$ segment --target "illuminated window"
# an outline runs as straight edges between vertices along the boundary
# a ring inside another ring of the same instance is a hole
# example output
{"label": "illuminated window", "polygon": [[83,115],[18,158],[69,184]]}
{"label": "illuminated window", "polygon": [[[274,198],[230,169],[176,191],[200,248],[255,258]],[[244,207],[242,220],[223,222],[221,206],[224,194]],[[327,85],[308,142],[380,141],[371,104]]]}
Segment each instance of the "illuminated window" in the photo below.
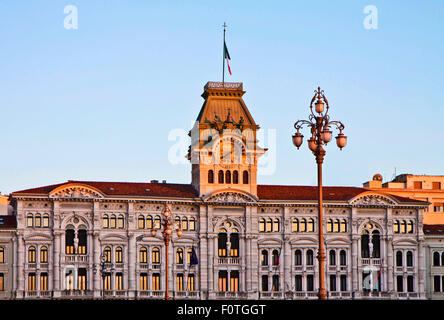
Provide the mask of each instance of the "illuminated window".
{"label": "illuminated window", "polygon": [[340,231],[341,232],[347,232],[347,222],[344,218],[341,222]]}
{"label": "illuminated window", "polygon": [[139,215],[138,218],[138,228],[140,229],[144,229],[145,227],[145,220],[143,215]]}
{"label": "illuminated window", "polygon": [[279,223],[279,219],[277,218],[276,217],[273,221],[273,231],[275,232],[279,232],[280,227],[278,226],[280,226]]}
{"label": "illuminated window", "polygon": [[188,277],[187,290],[190,291],[195,291],[195,278],[194,274],[189,274]]}
{"label": "illuminated window", "polygon": [[160,262],[160,249],[156,247],[154,249],[153,247],[152,254],[152,263],[157,264],[161,263]]}
{"label": "illuminated window", "polygon": [[121,229],[125,228],[124,227],[124,217],[123,215],[119,215],[117,223],[117,227]]}
{"label": "illuminated window", "polygon": [[33,216],[32,214],[28,214],[27,217],[27,227],[33,227]]}
{"label": "illuminated window", "polygon": [[34,246],[30,246],[32,247],[29,247],[28,252],[28,263],[35,263],[36,261],[36,248]]}
{"label": "illuminated window", "polygon": [[226,257],[227,255],[227,233],[223,232],[222,232],[218,234],[218,256],[221,257]]}
{"label": "illuminated window", "polygon": [[399,233],[400,231],[400,224],[398,220],[395,220],[394,223],[394,233]]}
{"label": "illuminated window", "polygon": [[279,275],[273,275],[272,280],[272,291],[279,291],[279,286],[280,288],[279,283],[280,285],[279,280]]}
{"label": "illuminated window", "polygon": [[232,231],[230,234],[230,241],[231,245],[230,250],[230,256],[233,257],[238,257],[239,255],[239,234],[236,232]]}
{"label": "illuminated window", "polygon": [[182,273],[178,273],[176,277],[176,290],[178,291],[182,291],[184,290],[184,286],[182,285],[184,285],[183,280],[184,282],[184,278]]}
{"label": "illuminated window", "polygon": [[4,274],[2,273],[0,273],[0,291],[4,291],[5,286],[4,285]]}
{"label": "illuminated window", "polygon": [[266,232],[271,232],[272,230],[272,220],[271,218],[267,218],[266,223]]}
{"label": "illuminated window", "polygon": [[307,232],[314,232],[314,221],[311,217],[308,221],[307,230]]}
{"label": "illuminated window", "polygon": [[35,291],[36,289],[36,274],[34,273],[29,273],[28,276],[28,291]]}
{"label": "illuminated window", "polygon": [[123,251],[122,246],[121,248],[120,246],[116,248],[115,253],[115,262],[118,263],[122,263],[123,261]]}
{"label": "illuminated window", "polygon": [[36,214],[35,217],[35,227],[41,227],[41,216],[40,214]]}
{"label": "illuminated window", "polygon": [[188,230],[188,221],[187,217],[183,217],[182,220],[182,224],[181,222],[182,226],[182,230]]}
{"label": "illuminated window", "polygon": [[78,230],[78,254],[82,254],[83,255],[87,253],[87,231],[85,226],[82,226],[81,229]]}
{"label": "illuminated window", "polygon": [[153,229],[153,220],[152,216],[147,216],[146,221],[146,229]]}
{"label": "illuminated window", "polygon": [[328,219],[327,224],[327,232],[332,232],[333,230],[333,223],[332,219]]}
{"label": "illuminated window", "polygon": [[181,264],[179,265],[183,264],[183,250],[180,248],[178,248],[176,252],[176,264]]}
{"label": "illuminated window", "polygon": [[155,216],[154,221],[154,228],[156,229],[160,229],[161,227],[161,220],[160,216],[156,215],[158,216]]}
{"label": "illuminated window", "polygon": [[139,263],[147,263],[147,249],[145,247],[141,247],[143,248],[140,248],[139,253]]}
{"label": "illuminated window", "polygon": [[141,273],[139,277],[140,289],[141,291],[145,291],[148,290],[148,277],[147,273]]}
{"label": "illuminated window", "polygon": [[189,230],[191,231],[195,231],[195,218],[191,217],[189,220]]}
{"label": "illuminated window", "polygon": [[123,274],[121,273],[116,273],[115,276],[115,290],[120,290],[118,291],[124,290],[123,287]]}
{"label": "illuminated window", "polygon": [[300,232],[306,232],[307,230],[307,223],[305,218],[304,217],[301,221],[300,226]]}
{"label": "illuminated window", "polygon": [[265,219],[263,218],[262,217],[259,221],[259,232],[265,232]]}
{"label": "illuminated window", "polygon": [[219,271],[218,280],[218,286],[219,292],[223,292],[227,291],[227,287],[228,275],[226,270],[221,270]]}
{"label": "illuminated window", "polygon": [[299,220],[297,218],[293,218],[292,223],[292,232],[298,232],[299,230]]}
{"label": "illuminated window", "polygon": [[104,290],[108,291],[112,290],[111,283],[111,273],[106,273],[104,277]]}
{"label": "illuminated window", "polygon": [[333,228],[333,232],[339,232],[340,228],[340,223],[338,219],[337,218],[334,222]]}
{"label": "illuminated window", "polygon": [[0,263],[4,263],[5,261],[5,252],[4,247],[0,247]]}
{"label": "illuminated window", "polygon": [[401,223],[401,233],[406,233],[406,222],[404,219]]}
{"label": "illuminated window", "polygon": [[175,230],[179,229],[181,226],[181,224],[180,217],[178,216],[175,217],[174,228]]}
{"label": "illuminated window", "polygon": [[407,226],[407,233],[413,233],[413,221],[409,220],[411,221],[408,221]]}
{"label": "illuminated window", "polygon": [[87,290],[87,272],[86,268],[79,268],[78,271],[78,280],[77,278],[78,284],[78,290]]}
{"label": "illuminated window", "polygon": [[193,252],[191,248],[190,247],[187,251],[187,264],[189,265],[191,262],[192,252]]}
{"label": "illuminated window", "polygon": [[68,254],[74,254],[74,241],[75,231],[72,229],[67,229],[65,232],[65,253]]}
{"label": "illuminated window", "polygon": [[48,248],[46,246],[42,246],[44,247],[41,247],[40,252],[40,263],[47,263],[48,261]]}
{"label": "illuminated window", "polygon": [[105,262],[107,263],[111,263],[111,249],[108,245],[106,248],[105,246],[104,252]]}
{"label": "illuminated window", "polygon": [[160,291],[160,274],[158,273],[154,273],[152,276],[152,290],[156,291]]}
{"label": "illuminated window", "polygon": [[238,292],[239,290],[239,271],[235,270],[234,270],[230,272],[230,291],[233,292]]}
{"label": "illuminated window", "polygon": [[48,214],[44,214],[43,217],[43,221],[42,226],[45,227],[49,227],[49,216]]}
{"label": "illuminated window", "polygon": [[110,228],[116,228],[116,224],[117,220],[116,215],[112,214],[114,215],[111,215],[110,220]]}
{"label": "illuminated window", "polygon": [[102,220],[103,228],[109,228],[109,216],[106,214],[104,214]]}

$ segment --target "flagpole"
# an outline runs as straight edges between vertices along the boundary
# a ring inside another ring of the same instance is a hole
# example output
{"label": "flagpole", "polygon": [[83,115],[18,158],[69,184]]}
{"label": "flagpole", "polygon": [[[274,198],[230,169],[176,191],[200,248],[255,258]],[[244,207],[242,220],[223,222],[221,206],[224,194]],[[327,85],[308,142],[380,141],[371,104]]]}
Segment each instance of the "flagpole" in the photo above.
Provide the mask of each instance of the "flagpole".
{"label": "flagpole", "polygon": [[223,26],[224,28],[223,45],[223,78],[222,76],[223,88],[224,86],[224,79],[225,63],[225,35],[226,29],[225,29],[227,25],[226,25],[225,21]]}

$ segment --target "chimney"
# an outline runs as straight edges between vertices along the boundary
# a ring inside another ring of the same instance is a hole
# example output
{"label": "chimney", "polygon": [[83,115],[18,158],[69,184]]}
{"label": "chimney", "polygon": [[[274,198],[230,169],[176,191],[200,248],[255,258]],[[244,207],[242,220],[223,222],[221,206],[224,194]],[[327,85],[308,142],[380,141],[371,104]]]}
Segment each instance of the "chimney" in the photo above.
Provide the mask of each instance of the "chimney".
{"label": "chimney", "polygon": [[158,180],[152,180],[149,182],[154,183],[158,183]]}

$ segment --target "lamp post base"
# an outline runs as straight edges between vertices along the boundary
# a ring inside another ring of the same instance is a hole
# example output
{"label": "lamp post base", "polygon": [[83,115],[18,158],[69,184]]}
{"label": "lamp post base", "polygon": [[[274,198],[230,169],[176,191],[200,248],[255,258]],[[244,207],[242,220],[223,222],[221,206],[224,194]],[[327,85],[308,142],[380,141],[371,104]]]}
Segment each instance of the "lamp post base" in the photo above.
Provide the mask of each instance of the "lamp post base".
{"label": "lamp post base", "polygon": [[326,300],[327,298],[326,290],[323,288],[321,288],[318,293],[318,296],[319,300]]}

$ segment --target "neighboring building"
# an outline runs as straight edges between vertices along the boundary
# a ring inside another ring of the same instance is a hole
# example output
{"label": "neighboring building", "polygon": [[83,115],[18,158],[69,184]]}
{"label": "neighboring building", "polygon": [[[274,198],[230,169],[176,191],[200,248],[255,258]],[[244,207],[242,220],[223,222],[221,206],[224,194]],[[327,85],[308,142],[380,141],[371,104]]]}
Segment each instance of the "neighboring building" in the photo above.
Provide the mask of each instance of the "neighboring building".
{"label": "neighboring building", "polygon": [[444,224],[444,176],[419,175],[405,174],[398,175],[391,182],[382,183],[382,177],[380,174],[376,174],[371,181],[364,183],[363,186],[372,190],[378,191],[424,201],[429,202],[429,206],[425,210],[423,224]]}
{"label": "neighboring building", "polygon": [[[325,224],[326,274],[326,288],[330,299],[390,298],[394,299],[425,298],[425,280],[423,219],[422,210],[428,206],[426,202],[356,187],[324,187],[325,221],[317,221],[317,187],[305,186],[257,185],[257,159],[268,150],[257,147],[256,133],[258,129],[242,98],[244,93],[242,83],[220,83],[208,82],[202,96],[205,100],[191,134],[192,142],[188,153],[192,164],[191,184],[73,181],[14,192],[10,195],[17,221],[17,261],[14,266],[17,277],[13,290],[17,298],[150,298],[163,298],[167,276],[171,295],[177,299],[316,299],[318,286],[317,233],[319,223]],[[169,275],[165,274],[165,246],[159,232],[163,208],[167,205],[171,210],[175,228],[184,230],[180,239],[174,231],[169,253]],[[194,246],[199,264],[190,264]],[[105,258],[105,270],[101,268],[101,255]],[[152,229],[157,230],[157,236],[151,236]]]}
{"label": "neighboring building", "polygon": [[423,232],[424,230],[425,248],[425,263],[427,268],[426,273],[426,285],[427,289],[426,292],[427,298],[443,300],[444,298],[444,225],[424,225]]}
{"label": "neighboring building", "polygon": [[13,215],[8,215],[8,197],[0,195],[0,299],[9,299],[13,298],[13,290],[15,278],[13,270],[16,263],[15,258],[16,260],[16,217]]}

